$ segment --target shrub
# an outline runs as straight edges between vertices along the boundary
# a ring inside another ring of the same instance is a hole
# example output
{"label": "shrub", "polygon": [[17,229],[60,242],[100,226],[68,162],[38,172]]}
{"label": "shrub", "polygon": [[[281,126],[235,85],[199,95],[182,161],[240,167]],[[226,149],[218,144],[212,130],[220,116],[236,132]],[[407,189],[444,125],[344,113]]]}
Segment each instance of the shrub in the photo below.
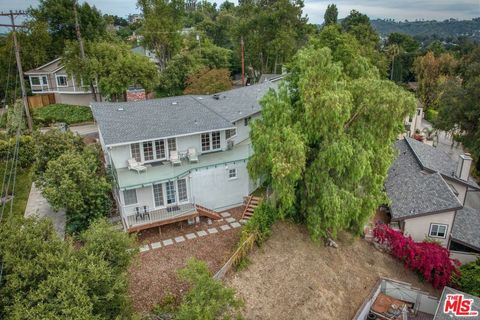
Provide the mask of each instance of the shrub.
{"label": "shrub", "polygon": [[454,276],[453,280],[453,284],[461,290],[472,295],[480,297],[480,258],[476,259],[478,260],[462,265],[460,268],[460,275]]}
{"label": "shrub", "polygon": [[247,239],[251,234],[255,234],[256,242],[261,243],[266,240],[269,236],[271,232],[271,227],[278,217],[278,213],[276,209],[267,201],[262,201],[256,209],[253,215],[250,219],[246,224],[242,232],[242,237],[240,243]]}
{"label": "shrub", "polygon": [[95,234],[98,234],[99,228],[104,229],[99,237],[89,237],[87,244],[101,250],[80,249],[75,248],[71,241],[62,241],[57,236],[49,219],[25,219],[10,219],[8,224],[0,224],[0,255],[4,264],[2,282],[0,288],[0,315],[6,319],[131,319],[128,297],[127,272],[128,264],[124,264],[120,269],[111,268],[103,251],[108,250],[111,246],[99,249],[105,241],[119,242],[114,247],[118,248],[117,252],[128,250],[127,234],[113,230],[106,224],[97,224]]}
{"label": "shrub", "polygon": [[187,266],[179,271],[179,277],[190,285],[190,288],[179,307],[175,318],[179,320],[187,320],[202,319],[206,320],[238,318],[238,311],[242,304],[240,300],[236,299],[234,290],[230,288],[225,287],[222,282],[213,278],[205,262],[191,259],[187,262]]}
{"label": "shrub", "polygon": [[[25,136],[20,136],[19,140],[18,163],[19,166],[25,168],[29,166],[33,163],[34,159],[34,145],[33,140],[31,136],[23,135]],[[13,159],[13,153],[15,148],[16,142],[16,137],[11,137],[4,140],[0,140],[0,160],[5,161]]]}
{"label": "shrub", "polygon": [[81,106],[60,104],[52,104],[47,106],[33,109],[33,119],[37,124],[42,125],[49,125],[56,122],[62,122],[70,124],[85,122],[93,120],[93,116],[89,107],[85,106]]}
{"label": "shrub", "polygon": [[387,226],[379,223],[374,230],[374,237],[379,243],[384,244],[390,249],[392,255],[405,263],[405,267],[418,272],[424,279],[432,283],[435,288],[442,288],[449,283],[453,275],[459,275],[457,267],[460,263],[456,260],[450,259],[448,250],[436,243],[430,242],[414,242],[411,237],[406,237],[400,232],[394,230]]}
{"label": "shrub", "polygon": [[438,117],[438,111],[431,108],[430,108],[425,111],[425,119],[430,122],[433,123],[435,123]]}

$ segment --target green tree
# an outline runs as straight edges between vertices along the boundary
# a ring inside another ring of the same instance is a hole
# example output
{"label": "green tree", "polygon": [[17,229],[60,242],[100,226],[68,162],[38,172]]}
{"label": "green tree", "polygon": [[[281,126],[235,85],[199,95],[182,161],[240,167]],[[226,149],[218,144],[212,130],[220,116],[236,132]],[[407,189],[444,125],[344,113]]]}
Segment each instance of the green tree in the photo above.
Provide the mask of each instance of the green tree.
{"label": "green tree", "polygon": [[230,73],[228,69],[204,69],[192,75],[187,79],[186,83],[186,87],[183,93],[186,94],[211,94],[231,89],[232,85],[230,78]]}
{"label": "green tree", "polygon": [[111,207],[111,199],[109,195],[111,186],[103,175],[99,172],[100,166],[97,152],[89,149],[82,153],[68,152],[60,156],[56,159],[48,162],[47,167],[42,180],[42,193],[55,210],[65,207],[67,215],[67,231],[74,233],[85,230],[94,219],[104,216],[108,213]]}
{"label": "green tree", "polygon": [[34,136],[35,142],[35,148],[34,152],[35,162],[35,170],[37,177],[41,179],[41,177],[46,170],[48,162],[52,160],[55,160],[60,156],[68,152],[81,152],[85,146],[81,138],[69,131],[65,132],[61,132],[60,130],[51,130],[44,133],[36,132]]}
{"label": "green tree", "polygon": [[475,296],[480,296],[480,259],[476,259],[478,260],[462,265],[460,268],[460,276],[454,278],[453,282],[460,290]]}
{"label": "green tree", "polygon": [[178,320],[189,320],[198,319],[209,320],[238,318],[238,310],[242,303],[235,297],[235,293],[233,289],[227,288],[218,280],[213,279],[206,263],[193,259],[187,261],[187,266],[183,269],[179,271],[179,275],[180,279],[185,281],[190,285],[190,289],[184,297],[175,318]]}
{"label": "green tree", "polygon": [[360,51],[358,42],[352,44],[350,36],[331,37],[335,32],[335,26],[323,28],[319,39],[312,41],[294,57],[287,86],[281,87],[278,93],[269,93],[262,102],[264,112],[263,117],[252,125],[251,139],[255,152],[248,165],[249,171],[254,179],[263,176],[267,177],[277,195],[282,212],[305,222],[313,239],[336,235],[339,230],[348,229],[358,233],[378,205],[386,201],[383,184],[394,156],[392,145],[402,128],[404,117],[415,110],[415,100],[413,96],[391,82],[380,79],[378,71]]}
{"label": "green tree", "polygon": [[362,46],[360,48],[362,56],[369,58],[370,62],[378,68],[382,76],[386,76],[388,63],[385,56],[379,52],[380,44],[380,37],[371,24],[368,16],[353,9],[350,13],[341,23],[343,30],[354,36]]}
{"label": "green tree", "polygon": [[147,47],[155,52],[160,61],[160,67],[162,71],[166,66],[167,61],[171,59],[181,49],[181,30],[183,26],[185,11],[184,0],[174,0],[170,1],[162,0],[138,0],[137,6],[142,10],[144,18],[143,26],[141,32],[144,37],[144,41]]}
{"label": "green tree", "polygon": [[[102,253],[101,242],[108,241],[110,245],[103,250],[115,248],[114,252],[125,256],[125,251],[130,250],[128,235],[114,230],[106,223],[93,224],[96,230],[91,232],[102,236],[87,237],[85,247],[76,249],[71,241],[63,241],[58,238],[50,221],[46,219],[25,219],[21,218],[4,223],[0,227],[0,254],[3,264],[3,270],[0,289],[0,316],[4,319],[98,319],[128,319],[131,315],[128,299],[126,275],[129,262],[124,262],[121,268],[113,269]],[[110,253],[109,259],[114,259],[114,253]],[[92,246],[99,249],[91,250]]]}
{"label": "green tree", "polygon": [[[50,57],[57,56],[62,53],[67,40],[76,40],[74,13],[74,6],[75,0],[40,0],[37,7],[29,9],[30,13],[34,20],[42,22],[47,24],[52,41],[49,52]],[[77,6],[78,17],[82,36],[85,40],[96,40],[106,35],[106,24],[100,12],[96,8],[91,6],[86,2]]]}
{"label": "green tree", "polygon": [[337,24],[338,10],[335,4],[329,4],[327,7],[327,8],[324,15],[324,25]]}
{"label": "green tree", "polygon": [[77,42],[69,42],[65,50],[63,61],[67,72],[79,80],[88,81],[85,79],[98,82],[98,86],[101,94],[115,101],[124,94],[128,87],[132,85],[139,85],[149,92],[158,84],[159,77],[157,67],[146,57],[135,54],[124,44],[116,42],[106,41],[99,42],[87,42],[85,47],[87,58],[81,59]]}

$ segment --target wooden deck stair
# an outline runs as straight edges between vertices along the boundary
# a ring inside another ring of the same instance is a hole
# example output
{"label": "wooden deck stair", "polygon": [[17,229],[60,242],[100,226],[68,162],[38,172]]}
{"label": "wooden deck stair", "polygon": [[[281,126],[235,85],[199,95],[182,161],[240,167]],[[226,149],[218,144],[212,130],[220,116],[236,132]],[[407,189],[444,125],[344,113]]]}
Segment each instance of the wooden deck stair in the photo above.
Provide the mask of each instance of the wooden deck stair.
{"label": "wooden deck stair", "polygon": [[205,216],[209,218],[217,220],[222,218],[220,214],[208,208],[201,206],[197,204],[196,206],[197,212],[198,212],[200,216]]}
{"label": "wooden deck stair", "polygon": [[253,214],[255,209],[262,200],[262,198],[260,197],[253,196],[249,196],[247,200],[246,204],[242,217],[243,220],[249,220]]}

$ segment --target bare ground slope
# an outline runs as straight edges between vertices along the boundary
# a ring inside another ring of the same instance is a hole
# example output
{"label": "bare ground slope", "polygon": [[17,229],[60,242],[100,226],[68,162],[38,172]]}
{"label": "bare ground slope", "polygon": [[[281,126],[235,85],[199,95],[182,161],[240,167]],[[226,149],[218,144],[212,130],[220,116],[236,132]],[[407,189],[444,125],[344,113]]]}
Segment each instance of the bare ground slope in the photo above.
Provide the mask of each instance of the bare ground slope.
{"label": "bare ground slope", "polygon": [[246,270],[233,274],[227,279],[227,283],[237,290],[238,295],[245,300],[244,316],[248,319],[325,319],[334,320],[351,319],[373,287],[379,276],[391,278],[407,282],[436,296],[440,294],[427,283],[422,283],[414,273],[405,269],[403,265],[388,255],[380,252],[363,240],[354,238],[348,234],[341,234],[338,240],[339,248],[335,249],[310,241],[306,228],[281,221],[274,226],[271,238],[259,249],[250,254],[249,259],[251,263]]}

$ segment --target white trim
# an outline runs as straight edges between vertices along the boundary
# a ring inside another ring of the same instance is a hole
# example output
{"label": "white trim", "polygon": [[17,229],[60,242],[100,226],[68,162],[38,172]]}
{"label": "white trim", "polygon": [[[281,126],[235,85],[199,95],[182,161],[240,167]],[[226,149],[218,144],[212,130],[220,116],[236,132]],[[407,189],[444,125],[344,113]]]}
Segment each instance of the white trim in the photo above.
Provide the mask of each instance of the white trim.
{"label": "white trim", "polygon": [[[68,76],[66,75],[55,75],[56,85],[57,89],[58,88],[68,87]],[[58,78],[60,78],[61,77],[65,77],[66,79],[66,85],[59,85]]]}
{"label": "white trim", "polygon": [[[212,130],[202,131],[190,133],[181,134],[177,135],[160,137],[145,139],[146,140],[131,141],[118,143],[110,144],[106,145],[106,147],[114,147],[131,144],[134,143],[141,143],[145,141],[157,140],[162,139],[176,138],[194,135],[210,132],[221,131],[236,128],[234,127],[228,127],[230,128],[225,128]],[[217,150],[214,151],[222,150],[221,149],[221,148]]]}
{"label": "white trim", "polygon": [[57,61],[61,60],[61,57],[57,58],[39,67],[35,68],[35,70],[38,70],[43,68],[47,66],[56,62]]}
{"label": "white trim", "polygon": [[[438,223],[431,222],[430,225],[429,230],[428,237],[432,238],[445,239],[447,238],[448,233],[448,224]],[[445,227],[445,233],[444,231],[445,236],[432,235],[432,229],[435,224],[437,227],[437,235],[439,230],[438,226],[439,227]]]}
{"label": "white trim", "polygon": [[[228,168],[226,169],[227,171],[227,177],[229,181],[233,180],[237,180],[238,178],[238,172],[237,168]],[[235,175],[236,176],[230,177],[230,171],[234,169]]]}
{"label": "white trim", "polygon": [[55,73],[65,68],[64,67],[63,65],[59,67],[51,72],[51,73]]}

